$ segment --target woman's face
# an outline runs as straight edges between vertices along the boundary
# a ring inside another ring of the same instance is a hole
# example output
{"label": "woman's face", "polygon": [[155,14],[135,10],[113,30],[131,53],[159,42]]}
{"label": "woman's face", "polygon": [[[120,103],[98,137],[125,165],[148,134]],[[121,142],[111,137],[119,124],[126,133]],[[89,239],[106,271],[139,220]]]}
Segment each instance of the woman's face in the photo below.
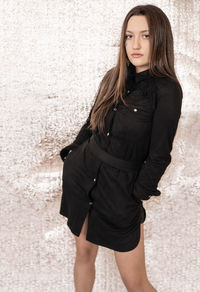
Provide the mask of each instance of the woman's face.
{"label": "woman's face", "polygon": [[[150,55],[150,42],[149,29],[146,17],[141,15],[139,16],[132,16],[129,20],[127,26],[127,28],[125,34],[125,47],[128,59],[136,68],[136,72],[138,73],[145,70],[149,69]],[[134,54],[142,54],[138,57],[133,55]]]}

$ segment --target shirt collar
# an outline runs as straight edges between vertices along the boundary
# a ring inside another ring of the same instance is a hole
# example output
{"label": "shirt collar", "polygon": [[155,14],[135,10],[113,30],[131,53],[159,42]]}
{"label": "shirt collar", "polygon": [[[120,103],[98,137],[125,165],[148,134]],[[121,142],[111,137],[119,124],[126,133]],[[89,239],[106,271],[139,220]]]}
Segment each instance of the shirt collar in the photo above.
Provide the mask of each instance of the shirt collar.
{"label": "shirt collar", "polygon": [[138,73],[136,73],[136,68],[131,62],[128,67],[128,78],[129,78],[136,81],[136,82],[147,78],[150,76],[149,69],[147,69]]}
{"label": "shirt collar", "polygon": [[126,88],[130,90],[133,90],[137,84],[141,81],[148,79],[150,76],[150,74],[149,69],[142,71],[138,73],[136,73],[136,68],[131,62],[128,67],[128,72],[126,84]]}

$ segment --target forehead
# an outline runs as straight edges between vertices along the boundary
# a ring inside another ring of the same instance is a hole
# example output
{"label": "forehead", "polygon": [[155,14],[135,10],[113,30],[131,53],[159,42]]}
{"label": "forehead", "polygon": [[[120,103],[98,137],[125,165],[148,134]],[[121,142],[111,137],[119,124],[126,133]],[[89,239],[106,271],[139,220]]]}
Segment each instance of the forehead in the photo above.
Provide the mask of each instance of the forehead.
{"label": "forehead", "polygon": [[134,15],[133,17],[132,15],[128,21],[127,26],[127,30],[131,30],[133,32],[142,32],[144,30],[149,30],[149,28],[146,16],[141,15],[137,16]]}

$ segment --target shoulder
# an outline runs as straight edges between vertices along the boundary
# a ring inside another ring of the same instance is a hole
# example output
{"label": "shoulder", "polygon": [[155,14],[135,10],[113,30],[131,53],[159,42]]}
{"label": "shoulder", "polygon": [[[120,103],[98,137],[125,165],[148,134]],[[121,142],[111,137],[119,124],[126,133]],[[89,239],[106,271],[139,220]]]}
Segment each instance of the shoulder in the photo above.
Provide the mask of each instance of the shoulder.
{"label": "shoulder", "polygon": [[180,116],[181,112],[182,102],[182,92],[180,88],[178,83],[176,81],[169,77],[155,77],[154,80],[155,80],[156,90],[156,103],[157,107],[167,114],[169,117],[173,118],[179,116]]}
{"label": "shoulder", "polygon": [[182,93],[179,84],[173,79],[167,76],[165,77],[156,77],[154,78],[156,87],[157,97],[160,98],[176,99],[181,100],[182,98]]}

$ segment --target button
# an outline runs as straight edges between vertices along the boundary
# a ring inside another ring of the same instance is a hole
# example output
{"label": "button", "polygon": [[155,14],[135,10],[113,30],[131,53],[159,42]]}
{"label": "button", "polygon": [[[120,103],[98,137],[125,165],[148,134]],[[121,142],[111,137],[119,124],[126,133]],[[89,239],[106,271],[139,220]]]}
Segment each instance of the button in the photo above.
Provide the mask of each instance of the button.
{"label": "button", "polygon": [[130,90],[127,90],[127,93],[130,93]]}
{"label": "button", "polygon": [[134,112],[137,112],[138,111],[137,108],[134,108]]}
{"label": "button", "polygon": [[94,203],[90,201],[89,204],[92,205]]}
{"label": "button", "polygon": [[107,132],[107,136],[109,136],[109,134],[111,133]]}
{"label": "button", "polygon": [[96,181],[96,178],[94,178],[93,181]]}
{"label": "button", "polygon": [[115,111],[117,111],[117,108],[115,107],[112,109]]}
{"label": "button", "polygon": [[69,153],[73,151],[71,150],[70,148]]}
{"label": "button", "polygon": [[64,158],[64,161],[67,157],[66,155]]}

